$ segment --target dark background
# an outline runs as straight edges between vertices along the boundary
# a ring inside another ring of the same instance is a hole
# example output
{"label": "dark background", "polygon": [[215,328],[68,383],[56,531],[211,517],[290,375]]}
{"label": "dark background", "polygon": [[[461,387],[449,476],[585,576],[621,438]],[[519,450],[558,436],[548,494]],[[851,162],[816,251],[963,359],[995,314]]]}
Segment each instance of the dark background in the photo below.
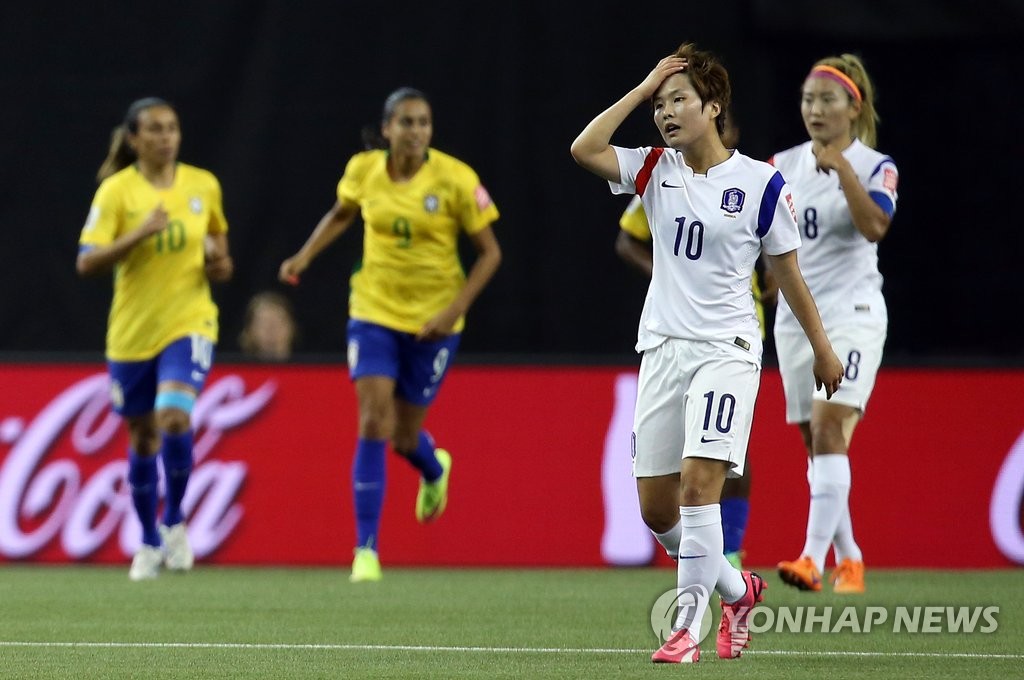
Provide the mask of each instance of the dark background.
{"label": "dark background", "polygon": [[[110,278],[82,281],[73,273],[77,242],[112,129],[132,99],[156,94],[175,102],[184,127],[181,160],[212,170],[222,182],[237,271],[233,283],[214,289],[222,319],[221,353],[236,350],[246,300],[259,289],[283,290],[294,303],[302,330],[301,353],[342,357],[348,274],[361,249],[361,228],[355,228],[320,257],[295,291],[276,284],[277,265],[300,246],[331,202],[347,157],[360,149],[359,128],[378,122],[383,98],[397,86],[412,85],[429,93],[435,111],[435,145],[476,168],[503,215],[495,228],[506,257],[502,268],[470,313],[462,351],[474,356],[520,361],[630,361],[645,283],[616,258],[612,247],[625,198],[610,195],[605,183],[574,165],[568,145],[591,118],[639,82],[660,58],[688,39],[719,54],[731,72],[741,151],[759,159],[805,140],[797,99],[802,79],[816,58],[848,51],[861,55],[875,81],[881,124],[879,149],[895,158],[901,172],[897,217],[879,251],[890,315],[887,363],[1023,365],[1022,224],[1016,200],[1024,185],[1020,84],[1024,76],[1024,1],[842,2],[735,0],[620,4],[556,2],[383,4],[291,0],[143,3],[115,1],[101,7],[62,3],[0,8],[0,224],[3,230],[0,350],[14,353],[102,351]],[[639,110],[612,141],[623,146],[656,143],[656,129]]]}

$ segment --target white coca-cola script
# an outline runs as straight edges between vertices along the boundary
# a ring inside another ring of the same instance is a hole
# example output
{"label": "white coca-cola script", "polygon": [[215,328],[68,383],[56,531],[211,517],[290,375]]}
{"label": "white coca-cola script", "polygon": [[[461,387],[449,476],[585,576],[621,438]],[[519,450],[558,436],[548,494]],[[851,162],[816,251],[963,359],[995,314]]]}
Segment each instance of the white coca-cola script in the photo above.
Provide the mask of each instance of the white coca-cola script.
{"label": "white coca-cola script", "polygon": [[[110,450],[122,422],[109,408],[109,378],[105,373],[93,375],[67,387],[34,416],[8,415],[0,419],[0,444],[11,446],[0,469],[0,555],[17,559],[31,558],[59,536],[60,546],[70,559],[84,559],[96,552],[116,534],[120,549],[126,556],[134,553],[140,544],[140,530],[126,482],[127,462],[125,452]],[[227,375],[210,384],[198,398],[191,418],[195,434],[194,466],[182,507],[188,521],[188,535],[197,558],[213,554],[238,525],[245,513],[238,497],[246,477],[247,465],[240,460],[218,461],[212,454],[224,432],[245,425],[266,407],[278,388],[271,379],[247,394],[244,380],[239,375]],[[110,459],[87,477],[79,462],[92,455]],[[52,455],[63,432],[69,432],[71,456]]]}

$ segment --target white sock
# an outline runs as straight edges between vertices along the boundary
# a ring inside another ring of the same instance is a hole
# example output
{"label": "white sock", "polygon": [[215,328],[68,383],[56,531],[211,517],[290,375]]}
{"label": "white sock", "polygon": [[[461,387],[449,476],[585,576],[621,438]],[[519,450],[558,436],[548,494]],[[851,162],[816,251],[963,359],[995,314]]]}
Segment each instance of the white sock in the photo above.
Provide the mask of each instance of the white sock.
{"label": "white sock", "polygon": [[719,593],[723,601],[730,604],[734,603],[743,597],[746,593],[747,587],[742,575],[742,572],[734,567],[723,554],[720,565],[718,581],[716,585],[716,589]]}
{"label": "white sock", "polygon": [[850,559],[854,561],[862,561],[863,557],[860,549],[854,538],[850,511],[848,501],[842,512],[833,541],[833,546],[837,565],[844,559]]}
{"label": "white sock", "polygon": [[850,470],[848,458],[845,454],[822,454],[814,456],[810,506],[808,517],[806,540],[802,553],[811,557],[819,571],[823,570],[825,557],[834,536],[843,511],[847,506],[850,484]]}
{"label": "white sock", "polygon": [[707,611],[711,593],[718,583],[720,568],[723,561],[723,537],[720,505],[716,504],[692,507],[680,507],[681,523],[681,536],[677,569],[677,587],[680,593],[687,592],[702,595],[691,607],[681,608],[676,623],[677,627],[687,627],[694,636],[699,636],[704,615]]}
{"label": "white sock", "polygon": [[662,545],[670,557],[674,559],[678,556],[680,544],[680,540],[682,529],[682,522],[680,521],[673,527],[666,532],[662,533],[652,532],[657,541]]}

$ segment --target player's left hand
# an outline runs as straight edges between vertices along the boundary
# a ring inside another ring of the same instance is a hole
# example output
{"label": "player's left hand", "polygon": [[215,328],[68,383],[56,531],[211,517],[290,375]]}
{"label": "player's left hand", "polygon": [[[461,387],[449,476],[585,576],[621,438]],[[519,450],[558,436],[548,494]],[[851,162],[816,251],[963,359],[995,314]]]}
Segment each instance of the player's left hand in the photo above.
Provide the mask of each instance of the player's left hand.
{"label": "player's left hand", "polygon": [[815,356],[813,367],[813,371],[817,388],[825,388],[827,398],[830,399],[833,394],[838,390],[843,378],[845,371],[844,367],[842,363],[834,352],[830,351],[824,356]]}
{"label": "player's left hand", "polygon": [[233,274],[233,261],[230,255],[222,253],[207,254],[205,266],[206,276],[211,282],[218,283],[229,281]]}
{"label": "player's left hand", "polygon": [[832,145],[823,145],[815,141],[812,145],[812,151],[816,160],[816,170],[829,174],[831,170],[838,170],[841,166],[847,162],[839,148]]}
{"label": "player's left hand", "polygon": [[456,310],[448,308],[427,322],[416,335],[417,341],[437,341],[452,334],[456,322],[461,314]]}

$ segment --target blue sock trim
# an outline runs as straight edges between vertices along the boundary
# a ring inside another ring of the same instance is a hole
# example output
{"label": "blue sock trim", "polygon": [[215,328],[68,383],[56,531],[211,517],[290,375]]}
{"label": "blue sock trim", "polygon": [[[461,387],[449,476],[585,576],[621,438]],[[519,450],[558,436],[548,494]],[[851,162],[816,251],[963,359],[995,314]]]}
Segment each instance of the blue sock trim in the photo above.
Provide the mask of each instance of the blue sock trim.
{"label": "blue sock trim", "polygon": [[357,547],[369,547],[379,551],[379,529],[386,479],[386,441],[358,438],[352,472],[357,535]]}
{"label": "blue sock trim", "polygon": [[163,433],[161,453],[164,468],[166,489],[166,498],[163,521],[166,526],[172,526],[183,521],[181,503],[186,491],[189,478],[193,465],[193,435],[191,431],[175,435]]}
{"label": "blue sock trim", "polygon": [[196,400],[196,396],[188,392],[176,390],[159,392],[155,398],[154,409],[159,410],[169,408],[174,408],[182,411],[190,415]]}
{"label": "blue sock trim", "polygon": [[420,472],[422,477],[428,482],[434,482],[444,473],[435,453],[436,447],[433,438],[424,430],[419,433],[418,444],[416,450],[407,456],[411,464]]}
{"label": "blue sock trim", "polygon": [[129,462],[127,478],[131,491],[134,506],[142,528],[142,542],[147,545],[158,547],[162,544],[156,524],[157,504],[157,485],[158,477],[156,456],[139,456],[134,450],[129,450]]}
{"label": "blue sock trim", "polygon": [[723,529],[723,549],[725,553],[738,552],[741,548],[749,513],[749,499],[738,497],[731,497],[720,500]]}

